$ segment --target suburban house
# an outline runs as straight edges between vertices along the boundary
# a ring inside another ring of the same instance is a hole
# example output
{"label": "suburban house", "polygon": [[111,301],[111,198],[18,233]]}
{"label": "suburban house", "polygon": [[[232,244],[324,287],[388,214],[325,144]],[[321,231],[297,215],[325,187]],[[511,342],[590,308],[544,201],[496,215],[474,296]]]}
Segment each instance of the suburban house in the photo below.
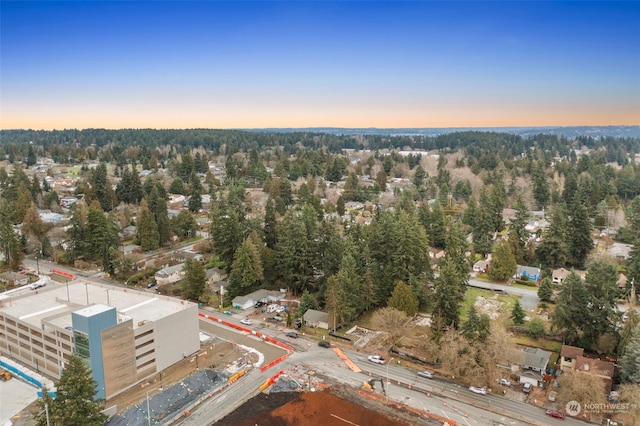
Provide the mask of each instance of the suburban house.
{"label": "suburban house", "polygon": [[524,348],[524,350],[517,352],[517,362],[521,369],[519,380],[520,383],[529,383],[534,386],[540,386],[543,380],[543,376],[546,372],[551,354],[551,352],[543,350],[539,348]]}
{"label": "suburban house", "polygon": [[481,260],[473,264],[473,271],[475,272],[482,273],[486,273],[489,267],[490,260]]}
{"label": "suburban house", "polygon": [[560,355],[560,368],[563,372],[570,371],[575,369],[576,365],[577,358],[582,356],[584,349],[567,345],[562,345]]}
{"label": "suburban house", "polygon": [[312,309],[308,309],[303,316],[304,323],[306,326],[325,329],[329,329],[329,315],[328,313]]}
{"label": "suburban house", "polygon": [[248,294],[243,296],[238,296],[233,299],[232,302],[233,307],[237,309],[248,309],[253,307],[257,302],[270,303],[277,302],[284,298],[286,292],[282,291],[273,291],[261,289]]}
{"label": "suburban house", "polygon": [[584,374],[589,374],[593,376],[596,376],[601,379],[603,386],[603,392],[608,396],[612,389],[612,379],[614,375],[615,365],[610,362],[597,359],[588,358],[583,356],[578,356],[576,362],[575,371]]}
{"label": "suburban house", "polygon": [[525,266],[518,265],[516,273],[514,276],[515,279],[520,279],[524,276],[531,281],[537,281],[540,277],[541,272],[540,268]]}
{"label": "suburban house", "polygon": [[171,194],[170,193],[168,202],[171,204],[183,203],[186,199],[184,195],[180,194]]}
{"label": "suburban house", "polygon": [[211,285],[218,282],[225,280],[227,277],[227,273],[224,271],[216,267],[212,268],[208,268],[206,271],[206,278],[207,282]]}
{"label": "suburban house", "polygon": [[171,284],[180,281],[184,275],[183,268],[185,264],[181,263],[173,266],[166,266],[159,270],[154,276],[157,284],[162,285]]}
{"label": "suburban house", "polygon": [[6,272],[0,273],[0,281],[8,285],[20,286],[25,285],[29,283],[29,276],[24,274],[20,274],[13,272]]}
{"label": "suburban house", "polygon": [[570,271],[564,268],[560,268],[558,269],[554,269],[552,272],[552,279],[553,283],[560,284],[562,284],[566,278],[570,273]]}

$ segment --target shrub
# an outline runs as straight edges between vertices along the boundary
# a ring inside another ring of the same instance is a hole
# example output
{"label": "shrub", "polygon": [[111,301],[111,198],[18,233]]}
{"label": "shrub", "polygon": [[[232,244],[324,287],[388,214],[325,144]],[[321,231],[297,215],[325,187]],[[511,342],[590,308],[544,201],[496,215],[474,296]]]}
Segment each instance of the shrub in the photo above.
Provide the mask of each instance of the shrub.
{"label": "shrub", "polygon": [[531,320],[527,326],[527,334],[534,338],[538,338],[544,336],[546,332],[545,325],[542,320],[536,318],[536,319]]}

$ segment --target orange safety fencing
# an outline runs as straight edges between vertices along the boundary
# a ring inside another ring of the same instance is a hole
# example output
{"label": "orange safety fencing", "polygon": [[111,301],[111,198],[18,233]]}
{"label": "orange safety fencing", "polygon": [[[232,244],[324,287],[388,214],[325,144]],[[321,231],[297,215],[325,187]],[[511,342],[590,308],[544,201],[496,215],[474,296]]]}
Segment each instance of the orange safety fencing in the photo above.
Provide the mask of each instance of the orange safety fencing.
{"label": "orange safety fencing", "polygon": [[72,280],[75,280],[76,276],[73,274],[65,272],[60,270],[54,269],[52,269],[51,273],[58,275],[68,278]]}

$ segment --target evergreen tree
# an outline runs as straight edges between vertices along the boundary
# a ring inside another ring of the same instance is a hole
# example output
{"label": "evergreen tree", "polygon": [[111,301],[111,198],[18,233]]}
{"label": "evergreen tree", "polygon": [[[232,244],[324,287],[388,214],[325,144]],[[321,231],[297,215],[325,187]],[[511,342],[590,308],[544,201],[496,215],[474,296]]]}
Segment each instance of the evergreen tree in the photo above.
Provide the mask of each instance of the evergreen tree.
{"label": "evergreen tree", "polygon": [[184,195],[186,191],[185,192],[184,184],[183,180],[180,178],[175,178],[171,183],[169,188],[169,192],[173,194],[179,194]]}
{"label": "evergreen tree", "polygon": [[566,213],[566,208],[563,206],[556,206],[553,211],[550,225],[543,234],[542,239],[536,251],[538,258],[547,266],[552,268],[565,266],[570,261],[570,255],[568,242],[569,240],[569,230]]}
{"label": "evergreen tree", "polygon": [[517,267],[516,259],[512,251],[512,245],[507,241],[503,240],[494,245],[493,254],[490,263],[488,274],[493,280],[505,281],[509,279],[515,274]]}
{"label": "evergreen tree", "polygon": [[589,309],[586,310],[586,320],[583,324],[585,347],[589,347],[597,342],[599,337],[605,334],[614,332],[619,318],[619,313],[617,310],[617,298],[618,294],[617,281],[618,275],[614,264],[604,259],[597,259],[589,266],[585,281],[585,290],[587,294],[588,305]]}
{"label": "evergreen tree", "polygon": [[27,211],[24,218],[22,228],[21,230],[24,235],[36,237],[39,241],[44,237],[45,233],[44,223],[43,223],[34,203],[32,202],[30,207]]}
{"label": "evergreen tree", "polygon": [[[356,263],[354,258],[349,250],[345,250],[345,254],[340,264],[340,267],[335,277],[337,284],[346,295],[358,295],[362,293],[362,278],[357,274]],[[344,311],[341,317],[343,321],[350,321],[356,318],[364,309],[364,302],[363,298],[357,297],[349,297],[345,300],[344,307]]]}
{"label": "evergreen tree", "polygon": [[487,191],[483,187],[480,197],[480,203],[475,219],[471,222],[473,242],[475,252],[485,255],[491,251],[492,245],[491,233],[493,232],[493,222],[491,204]]}
{"label": "evergreen tree", "polygon": [[89,176],[90,191],[87,195],[86,202],[89,203],[93,200],[98,200],[103,211],[107,212],[112,210],[117,200],[115,192],[112,188],[108,178],[106,164],[102,161],[96,168],[92,170]]}
{"label": "evergreen tree", "polygon": [[331,330],[335,330],[340,326],[347,322],[349,318],[353,318],[353,314],[350,309],[349,300],[353,297],[344,290],[343,283],[341,283],[335,275],[328,278],[327,285],[324,297],[325,297],[326,308],[328,312]]}
{"label": "evergreen tree", "polygon": [[408,317],[413,317],[418,312],[419,300],[413,292],[410,286],[399,280],[391,296],[387,302],[387,306],[405,312]]}
{"label": "evergreen tree", "polygon": [[307,289],[302,294],[299,306],[298,307],[298,315],[302,316],[307,310],[312,309],[316,309],[317,305],[315,298],[311,294]]}
{"label": "evergreen tree", "polygon": [[444,212],[439,203],[434,203],[431,208],[430,227],[427,233],[430,239],[431,246],[441,249],[446,249],[446,222]]}
{"label": "evergreen tree", "polygon": [[491,323],[490,317],[486,314],[479,315],[475,306],[473,305],[469,308],[467,321],[466,321],[461,328],[461,332],[466,339],[473,341],[477,341],[484,342],[490,333]]}
{"label": "evergreen tree", "polygon": [[72,208],[72,214],[70,219],[67,243],[68,243],[67,254],[68,260],[72,263],[80,257],[86,255],[86,247],[89,241],[86,228],[87,224],[87,209],[85,204],[75,204]]}
{"label": "evergreen tree", "polygon": [[553,287],[552,280],[548,277],[546,277],[541,280],[540,286],[538,290],[538,295],[539,299],[546,302],[551,301],[553,294]]}
{"label": "evergreen tree", "polygon": [[12,212],[10,204],[7,200],[1,198],[0,203],[0,253],[2,253],[4,257],[4,263],[11,269],[17,269],[23,257],[22,247],[20,239],[13,229],[11,217],[13,212]]}
{"label": "evergreen tree", "polygon": [[345,214],[345,201],[343,196],[341,195],[337,198],[336,207],[337,214],[341,217]]}
{"label": "evergreen tree", "polygon": [[627,383],[634,383],[636,384],[640,383],[640,324],[636,326],[632,339],[627,344],[625,352],[619,361],[619,369],[622,380]]}
{"label": "evergreen tree", "polygon": [[155,250],[159,248],[159,233],[158,228],[153,215],[150,211],[146,199],[143,199],[137,213],[138,237],[140,246],[143,251]]}
{"label": "evergreen tree", "polygon": [[278,239],[275,250],[275,256],[279,273],[285,282],[296,294],[302,292],[306,287],[313,274],[313,266],[314,254],[312,251],[311,241],[307,238],[307,229],[304,222],[292,211],[288,211],[279,225],[278,230]]}
{"label": "evergreen tree", "polygon": [[516,300],[516,301],[512,309],[510,317],[515,325],[520,325],[524,324],[525,313],[520,304],[519,300]]}
{"label": "evergreen tree", "polygon": [[563,282],[559,293],[556,299],[556,309],[552,316],[552,324],[554,328],[563,332],[565,339],[569,344],[576,343],[582,334],[582,328],[587,320],[588,302],[587,294],[583,282],[579,275],[572,271]]}
{"label": "evergreen tree", "polygon": [[446,327],[452,327],[457,328],[459,324],[459,311],[464,298],[464,294],[468,283],[468,262],[465,255],[466,249],[466,240],[462,227],[456,222],[451,227],[447,236],[445,255],[444,260],[440,268],[440,274],[435,280],[435,289],[433,317],[436,319],[436,327],[442,332]]}
{"label": "evergreen tree", "polygon": [[533,196],[537,203],[540,208],[546,206],[550,198],[550,194],[549,185],[546,174],[545,166],[543,161],[538,161],[533,168],[532,173]]}
{"label": "evergreen tree", "polygon": [[264,229],[265,243],[267,247],[273,250],[275,248],[277,239],[277,224],[275,207],[273,199],[269,196],[266,206],[265,210]]}
{"label": "evergreen tree", "polygon": [[86,236],[88,239],[84,246],[87,247],[88,257],[97,260],[101,260],[104,272],[113,272],[110,261],[109,252],[109,247],[118,247],[119,239],[113,224],[109,223],[105,214],[102,210],[101,205],[95,200],[88,209],[87,220],[87,229]]}
{"label": "evergreen tree", "polygon": [[206,281],[206,273],[202,264],[196,260],[191,259],[187,259],[183,268],[185,272],[184,283],[184,294],[186,299],[195,300],[199,300],[203,293],[204,293]]}
{"label": "evergreen tree", "polygon": [[[97,384],[93,379],[90,371],[85,365],[79,355],[73,354],[69,358],[56,385],[56,396],[55,401],[48,396],[39,401],[39,406],[44,412],[44,403],[48,406],[50,424],[58,426],[69,426],[82,425],[93,426],[104,425],[108,417],[100,412],[104,409],[104,400],[95,399],[97,392],[96,388]],[[47,418],[41,413],[37,420],[37,425],[47,425]]]}
{"label": "evergreen tree", "polygon": [[247,294],[259,286],[260,281],[264,279],[262,263],[258,248],[253,243],[250,237],[247,237],[242,245],[236,251],[231,273],[229,277],[230,296],[233,297],[240,295]]}
{"label": "evergreen tree", "polygon": [[339,268],[344,250],[345,242],[343,238],[339,233],[337,225],[333,222],[327,221],[323,221],[320,225],[318,251],[320,258],[319,266],[326,276],[336,274]]}
{"label": "evergreen tree", "polygon": [[518,195],[514,207],[516,211],[516,217],[512,220],[510,225],[509,240],[512,241],[514,255],[518,264],[523,264],[525,260],[525,247],[528,240],[529,234],[525,228],[529,217],[529,211],[521,195]]}
{"label": "evergreen tree", "polygon": [[228,201],[223,199],[218,204],[213,206],[211,213],[211,236],[215,253],[226,263],[228,270],[231,266],[236,252],[244,240],[243,225],[236,211],[230,207]]}
{"label": "evergreen tree", "polygon": [[30,167],[36,164],[37,160],[36,152],[35,151],[32,144],[29,144],[28,151],[26,159],[26,164],[29,168]]}
{"label": "evergreen tree", "polygon": [[195,237],[197,230],[197,224],[192,214],[187,210],[182,209],[176,217],[172,219],[172,228],[178,237],[183,240]]}
{"label": "evergreen tree", "polygon": [[155,185],[152,189],[147,198],[149,209],[153,215],[158,230],[159,238],[159,246],[162,247],[171,239],[171,233],[170,222],[168,216],[167,203],[158,185]]}
{"label": "evergreen tree", "polygon": [[568,233],[569,239],[569,253],[573,265],[577,267],[582,267],[588,255],[593,248],[593,242],[591,238],[591,224],[586,206],[576,200],[572,203],[571,216],[569,222],[569,229],[572,231]]}

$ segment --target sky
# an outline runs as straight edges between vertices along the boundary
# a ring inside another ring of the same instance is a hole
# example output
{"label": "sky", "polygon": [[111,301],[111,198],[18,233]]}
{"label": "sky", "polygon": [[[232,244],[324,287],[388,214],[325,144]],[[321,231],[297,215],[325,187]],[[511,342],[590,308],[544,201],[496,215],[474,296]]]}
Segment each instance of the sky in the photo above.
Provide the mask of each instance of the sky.
{"label": "sky", "polygon": [[239,1],[14,2],[0,1],[0,129],[128,128],[432,127],[568,126],[577,125],[640,125],[640,1],[615,2],[427,1],[397,2],[336,1]]}

